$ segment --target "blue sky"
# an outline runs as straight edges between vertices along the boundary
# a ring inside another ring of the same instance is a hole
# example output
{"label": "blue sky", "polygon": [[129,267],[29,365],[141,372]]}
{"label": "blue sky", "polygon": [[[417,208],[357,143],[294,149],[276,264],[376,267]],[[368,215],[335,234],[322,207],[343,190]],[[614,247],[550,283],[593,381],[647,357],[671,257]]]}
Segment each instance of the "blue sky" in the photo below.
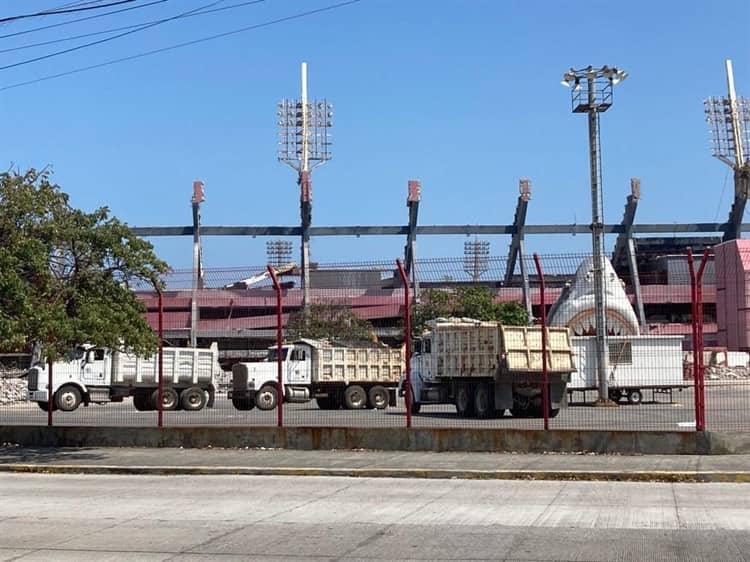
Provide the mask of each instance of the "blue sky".
{"label": "blue sky", "polygon": [[[704,97],[727,95],[723,60],[732,58],[737,92],[750,98],[750,1],[728,0],[719,7],[702,1],[618,2],[363,0],[345,7],[160,54],[17,88],[1,89],[25,81],[336,4],[336,0],[266,0],[260,4],[168,23],[94,47],[1,71],[0,110],[5,127],[0,143],[3,167],[53,167],[54,178],[71,197],[72,205],[88,210],[104,205],[132,227],[190,225],[192,180],[205,180],[204,225],[299,225],[298,193],[295,172],[277,160],[276,102],[299,95],[300,62],[308,62],[310,97],[326,97],[334,104],[333,159],[313,172],[313,225],[403,225],[407,222],[406,189],[408,179],[422,180],[421,224],[511,224],[521,176],[533,182],[527,224],[591,222],[586,117],[570,112],[570,92],[558,84],[567,68],[606,64],[625,68],[631,76],[616,88],[614,106],[601,118],[605,222],[620,222],[631,177],[642,178],[642,197],[636,219],[640,223],[724,221],[732,204],[731,170],[711,156],[703,110]],[[208,0],[168,0],[153,6],[35,33],[0,38],[0,50],[166,17],[212,3]],[[401,237],[313,238],[312,259],[323,263],[396,259],[405,244]],[[265,263],[265,238],[204,237],[205,267],[257,265]],[[528,236],[527,249],[543,253],[588,250],[590,236]],[[159,255],[177,269],[191,267],[191,238],[151,238]],[[419,258],[461,256],[465,236],[419,238]],[[0,67],[85,42],[92,38],[0,54]],[[2,17],[54,7],[71,2],[3,0],[0,4]],[[0,36],[66,20],[59,16],[0,24]],[[490,235],[491,255],[506,255],[509,237]],[[215,7],[240,2],[226,0]]]}

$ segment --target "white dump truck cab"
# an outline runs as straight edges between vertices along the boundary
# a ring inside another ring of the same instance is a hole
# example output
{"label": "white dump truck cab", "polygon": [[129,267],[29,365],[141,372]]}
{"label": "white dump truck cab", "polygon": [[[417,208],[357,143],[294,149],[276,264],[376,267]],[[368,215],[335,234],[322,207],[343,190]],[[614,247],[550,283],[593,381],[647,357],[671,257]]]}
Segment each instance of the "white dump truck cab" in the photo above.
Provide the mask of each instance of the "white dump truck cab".
{"label": "white dump truck cab", "polygon": [[[243,362],[235,364],[232,368],[232,389],[227,393],[234,407],[240,410],[250,410],[256,406],[262,410],[270,410],[276,407],[278,400],[277,384],[278,380],[278,346],[269,347],[266,357],[261,362]],[[311,357],[313,350],[311,345],[301,342],[283,344],[281,351],[283,401],[288,402],[304,402],[311,400],[310,389],[312,364]]]}

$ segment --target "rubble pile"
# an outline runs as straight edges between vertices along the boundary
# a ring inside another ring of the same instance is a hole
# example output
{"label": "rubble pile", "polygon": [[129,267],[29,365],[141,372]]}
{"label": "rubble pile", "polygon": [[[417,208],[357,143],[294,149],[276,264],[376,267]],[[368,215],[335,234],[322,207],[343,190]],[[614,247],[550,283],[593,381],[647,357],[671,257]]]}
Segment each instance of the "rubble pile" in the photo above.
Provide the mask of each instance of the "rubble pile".
{"label": "rubble pile", "polygon": [[0,370],[0,405],[9,404],[26,400],[26,379],[21,377],[24,371],[16,370]]}
{"label": "rubble pile", "polygon": [[742,366],[731,367],[719,365],[714,365],[705,367],[705,380],[725,380],[750,379],[750,367]]}

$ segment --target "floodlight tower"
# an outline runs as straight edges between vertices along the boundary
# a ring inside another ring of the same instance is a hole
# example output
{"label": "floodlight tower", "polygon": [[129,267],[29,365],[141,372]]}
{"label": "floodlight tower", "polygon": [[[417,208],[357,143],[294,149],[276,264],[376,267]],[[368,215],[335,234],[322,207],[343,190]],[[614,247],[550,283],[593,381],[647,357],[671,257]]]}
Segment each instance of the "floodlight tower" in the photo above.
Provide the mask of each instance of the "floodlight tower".
{"label": "floodlight tower", "polygon": [[480,278],[488,270],[489,248],[489,241],[476,239],[473,241],[466,241],[464,244],[464,271],[472,276],[472,281],[477,282]]}
{"label": "floodlight tower", "polygon": [[289,240],[278,239],[276,240],[268,241],[266,244],[266,251],[268,264],[277,267],[291,262],[292,244]]}
{"label": "floodlight tower", "polygon": [[287,164],[298,172],[298,183],[300,187],[301,245],[301,265],[302,271],[301,280],[303,292],[303,308],[308,305],[310,294],[309,272],[310,268],[310,234],[312,203],[310,174],[313,169],[331,159],[329,129],[332,125],[332,105],[325,100],[308,101],[307,90],[307,65],[304,61],[301,65],[301,99],[283,99],[278,105],[278,112],[280,132],[278,160]]}
{"label": "floodlight tower", "polygon": [[607,329],[604,296],[604,236],[603,207],[601,191],[601,168],[599,122],[599,114],[604,112],[612,105],[613,95],[613,86],[625,79],[629,73],[615,67],[604,66],[597,68],[590,66],[580,69],[572,68],[564,74],[561,84],[571,88],[572,113],[587,113],[588,119],[592,220],[592,238],[595,315],[597,368],[599,387],[599,404],[610,404],[608,389],[608,360]]}
{"label": "floodlight tower", "polygon": [[709,97],[704,102],[706,117],[711,132],[712,150],[713,156],[730,166],[734,172],[734,180],[735,196],[726,230],[723,237],[724,241],[741,238],[741,225],[750,188],[750,99],[736,96],[731,60],[725,60],[728,90],[728,97],[724,98]]}

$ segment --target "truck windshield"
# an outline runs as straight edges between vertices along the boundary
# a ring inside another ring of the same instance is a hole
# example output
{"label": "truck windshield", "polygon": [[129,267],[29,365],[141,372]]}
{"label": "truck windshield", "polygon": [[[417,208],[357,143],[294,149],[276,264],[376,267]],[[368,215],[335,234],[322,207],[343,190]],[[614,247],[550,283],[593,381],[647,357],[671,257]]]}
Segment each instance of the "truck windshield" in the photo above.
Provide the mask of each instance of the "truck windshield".
{"label": "truck windshield", "polygon": [[[267,361],[271,362],[278,361],[278,349],[274,347],[274,348],[269,349],[267,359]],[[282,361],[286,361],[287,358],[288,348],[282,348]]]}

